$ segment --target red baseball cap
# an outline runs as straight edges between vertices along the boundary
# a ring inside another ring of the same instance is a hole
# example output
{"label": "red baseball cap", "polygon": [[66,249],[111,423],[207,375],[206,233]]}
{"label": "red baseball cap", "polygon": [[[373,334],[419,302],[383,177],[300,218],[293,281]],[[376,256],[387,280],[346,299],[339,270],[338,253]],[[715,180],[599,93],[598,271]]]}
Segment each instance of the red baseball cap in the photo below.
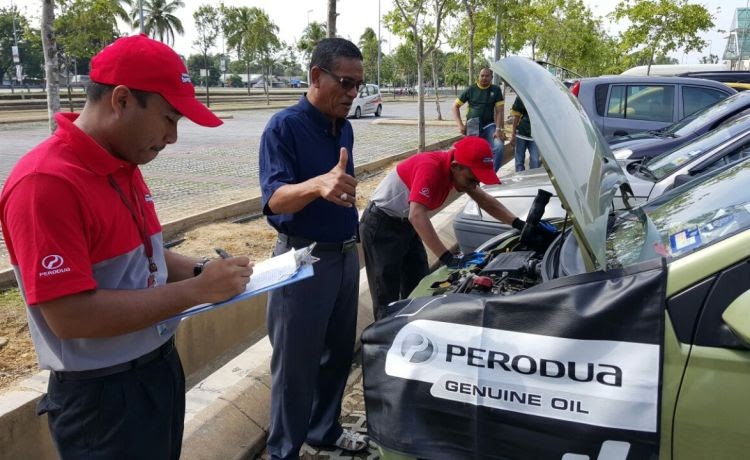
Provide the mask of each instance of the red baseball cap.
{"label": "red baseball cap", "polygon": [[118,38],[92,58],[90,66],[90,79],[95,82],[108,85],[124,85],[132,89],[159,94],[185,117],[202,126],[215,127],[223,123],[219,118],[195,98],[195,90],[183,61],[175,51],[164,43],[152,39],[144,34]]}
{"label": "red baseball cap", "polygon": [[480,182],[488,185],[499,184],[500,180],[494,170],[493,159],[493,154],[488,142],[482,138],[475,136],[467,136],[454,144],[454,160],[458,163],[468,167]]}

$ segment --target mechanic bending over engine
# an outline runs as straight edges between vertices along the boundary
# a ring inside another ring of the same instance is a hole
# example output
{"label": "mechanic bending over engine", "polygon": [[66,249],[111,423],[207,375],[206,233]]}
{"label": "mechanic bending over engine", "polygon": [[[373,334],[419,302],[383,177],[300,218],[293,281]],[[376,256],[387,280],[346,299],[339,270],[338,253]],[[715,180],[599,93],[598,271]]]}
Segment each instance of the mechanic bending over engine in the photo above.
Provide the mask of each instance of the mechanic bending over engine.
{"label": "mechanic bending over engine", "polygon": [[[442,206],[451,191],[466,192],[486,213],[521,231],[526,223],[514,215],[502,204],[479,187],[480,182],[488,185],[501,183],[493,168],[493,155],[489,143],[480,137],[468,136],[457,142],[451,150],[419,153],[398,164],[377,187],[360,223],[360,231],[374,316],[377,321],[384,317],[385,307],[392,302],[408,296],[422,278],[429,273],[425,245],[447,266],[459,265],[464,255],[454,253],[440,240],[430,220],[430,212]],[[541,226],[535,231],[554,232],[554,228]]]}

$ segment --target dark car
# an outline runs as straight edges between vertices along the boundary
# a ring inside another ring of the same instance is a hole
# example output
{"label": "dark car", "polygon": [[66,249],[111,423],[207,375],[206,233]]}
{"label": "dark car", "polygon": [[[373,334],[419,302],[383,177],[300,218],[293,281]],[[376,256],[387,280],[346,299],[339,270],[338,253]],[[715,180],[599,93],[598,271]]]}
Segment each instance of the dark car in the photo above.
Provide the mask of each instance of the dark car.
{"label": "dark car", "polygon": [[617,159],[631,159],[650,158],[685,144],[713,129],[725,122],[750,112],[750,92],[743,92],[731,96],[684,119],[664,129],[641,132],[609,139],[609,145]]}
{"label": "dark car", "polygon": [[605,137],[623,135],[643,131],[661,129],[681,120],[737,92],[721,82],[695,78],[640,76],[624,76],[620,75],[580,79],[570,90],[578,99],[589,117]]}

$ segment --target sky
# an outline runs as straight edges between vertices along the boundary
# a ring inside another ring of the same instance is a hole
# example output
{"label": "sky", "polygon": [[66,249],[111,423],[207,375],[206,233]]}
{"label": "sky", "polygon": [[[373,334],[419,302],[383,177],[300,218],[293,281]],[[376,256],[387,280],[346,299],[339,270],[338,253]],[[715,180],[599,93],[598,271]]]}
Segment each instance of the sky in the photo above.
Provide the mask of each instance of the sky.
{"label": "sky", "polygon": [[[279,27],[279,38],[290,44],[296,43],[309,21],[326,22],[328,0],[222,0],[226,6],[246,6],[262,8]],[[370,27],[378,34],[378,10],[384,15],[395,7],[392,0],[338,0],[338,10],[337,31],[338,35],[357,43],[366,27]],[[689,0],[693,3],[703,4],[715,18],[715,28],[707,33],[704,38],[711,44],[703,51],[686,54],[680,52],[671,55],[683,64],[691,64],[698,63],[699,59],[710,52],[721,57],[726,46],[726,34],[719,33],[717,29],[730,30],[735,8],[748,6],[749,0]],[[214,5],[219,2],[204,0],[183,0],[186,6],[176,15],[182,20],[186,35],[177,37],[174,47],[180,54],[187,55],[198,52],[192,46],[195,36],[192,14],[200,6],[204,4]],[[0,0],[0,8],[15,3],[28,16],[39,17],[41,10],[41,0]],[[619,0],[583,0],[596,16],[603,17],[612,11]],[[399,39],[381,25],[381,36],[384,52],[388,53],[398,45]],[[604,17],[605,30],[613,36],[624,29],[625,25],[613,23]],[[216,51],[221,51],[220,38]],[[36,9],[29,5],[39,4]]]}

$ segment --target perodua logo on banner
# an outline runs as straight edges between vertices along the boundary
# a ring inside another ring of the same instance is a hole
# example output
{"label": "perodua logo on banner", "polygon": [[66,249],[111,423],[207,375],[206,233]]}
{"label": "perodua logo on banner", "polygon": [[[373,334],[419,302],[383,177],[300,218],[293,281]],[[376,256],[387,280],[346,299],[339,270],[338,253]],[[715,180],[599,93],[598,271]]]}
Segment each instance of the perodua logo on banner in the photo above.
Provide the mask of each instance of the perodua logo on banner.
{"label": "perodua logo on banner", "polygon": [[391,376],[431,383],[430,393],[433,397],[545,417],[599,426],[650,432],[655,432],[657,427],[659,363],[659,346],[640,343],[597,340],[579,340],[426,320],[416,320],[405,325],[397,334],[386,356],[385,372]]}
{"label": "perodua logo on banner", "polygon": [[433,342],[427,337],[424,335],[415,333],[409,335],[402,340],[401,350],[401,354],[405,360],[411,363],[423,363],[428,361],[434,357],[437,351],[437,350]]}

